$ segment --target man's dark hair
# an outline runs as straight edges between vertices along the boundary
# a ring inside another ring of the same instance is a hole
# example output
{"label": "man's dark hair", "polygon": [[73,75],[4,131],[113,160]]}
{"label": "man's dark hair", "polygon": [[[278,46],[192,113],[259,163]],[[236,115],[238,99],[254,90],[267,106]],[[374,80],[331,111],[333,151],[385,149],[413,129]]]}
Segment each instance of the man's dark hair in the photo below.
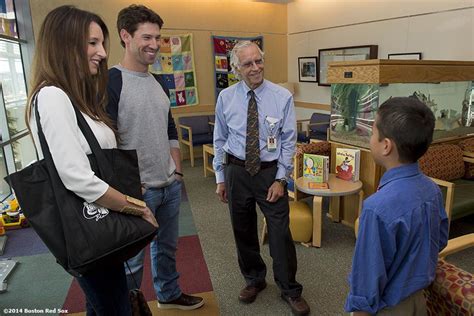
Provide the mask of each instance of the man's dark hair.
{"label": "man's dark hair", "polygon": [[[133,36],[133,35],[137,29],[139,24],[146,23],[158,24],[159,28],[161,29],[164,22],[160,16],[152,10],[142,5],[137,5],[133,4],[119,11],[117,22],[117,28],[120,36],[120,30],[124,29]],[[125,48],[125,43],[121,40],[121,45]]]}
{"label": "man's dark hair", "polygon": [[412,163],[417,161],[427,150],[432,141],[435,122],[435,117],[429,107],[422,102],[415,98],[409,97],[395,97],[387,100],[380,107],[377,113],[376,125],[379,132],[379,142],[384,138],[388,138],[394,141],[396,145],[401,163]]}

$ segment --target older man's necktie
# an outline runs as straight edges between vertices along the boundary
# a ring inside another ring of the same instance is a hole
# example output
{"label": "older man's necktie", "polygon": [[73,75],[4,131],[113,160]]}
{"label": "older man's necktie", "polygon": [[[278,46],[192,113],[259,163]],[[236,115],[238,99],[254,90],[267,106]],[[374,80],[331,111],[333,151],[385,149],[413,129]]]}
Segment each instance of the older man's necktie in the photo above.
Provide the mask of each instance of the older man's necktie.
{"label": "older man's necktie", "polygon": [[249,91],[250,98],[248,106],[247,123],[246,150],[245,165],[245,169],[253,176],[259,172],[260,168],[260,161],[259,138],[259,132],[258,115],[257,104],[254,91]]}

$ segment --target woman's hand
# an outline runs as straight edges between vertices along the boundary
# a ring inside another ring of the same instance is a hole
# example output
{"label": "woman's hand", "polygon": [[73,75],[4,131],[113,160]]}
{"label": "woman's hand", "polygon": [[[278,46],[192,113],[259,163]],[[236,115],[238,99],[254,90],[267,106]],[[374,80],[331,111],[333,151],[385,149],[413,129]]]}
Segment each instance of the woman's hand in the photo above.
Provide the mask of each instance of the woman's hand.
{"label": "woman's hand", "polygon": [[158,223],[157,222],[155,217],[151,211],[148,207],[145,207],[144,210],[142,217],[145,220],[151,224],[155,227],[159,227]]}

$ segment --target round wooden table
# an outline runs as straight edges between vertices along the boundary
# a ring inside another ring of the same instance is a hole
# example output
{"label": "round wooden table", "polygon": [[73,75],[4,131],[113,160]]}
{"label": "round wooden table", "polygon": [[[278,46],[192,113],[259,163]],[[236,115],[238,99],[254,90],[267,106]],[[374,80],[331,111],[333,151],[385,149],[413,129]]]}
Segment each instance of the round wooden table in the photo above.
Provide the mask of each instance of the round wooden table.
{"label": "round wooden table", "polygon": [[363,199],[362,182],[360,181],[353,182],[344,180],[337,178],[335,174],[330,174],[329,176],[328,183],[329,189],[324,190],[312,189],[309,188],[309,183],[315,181],[304,177],[300,177],[296,179],[295,184],[298,190],[308,194],[313,195],[313,229],[312,246],[317,247],[321,247],[322,227],[322,197],[333,197],[330,203],[337,203],[337,205],[333,205],[332,209],[334,209],[336,213],[331,214],[333,221],[339,221],[339,197],[355,194],[359,194],[360,203]]}

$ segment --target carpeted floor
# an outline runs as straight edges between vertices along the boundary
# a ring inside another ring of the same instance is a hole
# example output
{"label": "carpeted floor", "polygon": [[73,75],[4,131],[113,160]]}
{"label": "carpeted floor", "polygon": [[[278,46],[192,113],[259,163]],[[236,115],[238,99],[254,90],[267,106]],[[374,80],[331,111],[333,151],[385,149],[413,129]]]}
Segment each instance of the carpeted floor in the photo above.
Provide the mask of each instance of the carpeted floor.
{"label": "carpeted floor", "polygon": [[[238,268],[236,251],[231,228],[229,213],[227,205],[220,202],[215,194],[215,177],[204,178],[203,173],[202,160],[197,160],[194,168],[189,167],[185,169],[189,200],[193,211],[196,227],[198,231],[220,309],[221,315],[291,315],[290,309],[279,297],[279,291],[273,279],[272,268],[272,262],[267,244],[261,248],[262,255],[267,265],[268,274],[266,279],[269,286],[261,293],[253,304],[248,305],[240,303],[237,298],[240,290],[245,284]],[[342,224],[332,222],[324,216],[322,244],[322,248],[307,248],[297,243],[296,247],[298,262],[297,280],[304,286],[303,295],[310,305],[312,315],[344,315],[343,305],[348,291],[347,278],[350,269],[355,241],[353,229]],[[449,257],[449,261],[469,271],[474,272],[474,247]],[[451,224],[451,238],[456,236],[474,231],[474,215]],[[262,217],[259,211],[259,232],[261,229]],[[312,200],[306,200],[309,204]]]}
{"label": "carpeted floor", "polygon": [[[55,311],[60,314],[60,310],[67,311],[68,314],[84,314],[85,306],[85,298],[77,282],[56,263],[54,258],[32,228],[7,231],[8,239],[2,259],[11,258],[19,263],[8,279],[8,291],[0,295],[0,315],[4,315],[4,308],[15,309],[23,309],[25,314],[37,314],[33,310],[48,312],[47,309]],[[200,241],[193,221],[193,217],[184,185],[180,213],[180,235],[178,243],[177,262],[177,268],[180,274],[179,284],[183,292],[202,296],[207,300],[205,306],[195,311],[187,312],[188,315],[218,315],[219,311],[209,273],[203,254]],[[157,310],[156,299],[151,279],[149,251],[146,251],[144,277],[142,285],[142,290],[152,310],[154,315],[176,315],[179,311]]]}
{"label": "carpeted floor", "polygon": [[[290,309],[279,297],[279,291],[273,279],[270,255],[267,244],[260,249],[268,268],[267,281],[269,285],[259,296],[253,304],[246,305],[239,302],[237,296],[244,283],[238,268],[237,259],[227,206],[218,201],[215,191],[215,181],[213,177],[203,178],[202,160],[197,160],[194,168],[190,167],[189,162],[185,160],[185,188],[180,218],[180,237],[178,249],[178,269],[181,273],[180,284],[185,292],[202,294],[206,301],[204,308],[190,312],[174,311],[161,311],[157,309],[150,278],[149,263],[145,267],[145,278],[142,288],[154,315],[231,315],[290,315]],[[22,229],[15,231],[8,231],[9,238],[4,254],[0,259],[13,257],[20,263],[9,279],[7,292],[0,295],[0,316],[4,308],[26,308],[33,309],[58,308],[68,309],[69,313],[82,313],[84,309],[83,296],[78,286],[68,274],[57,264],[46,248],[31,229]],[[322,248],[308,248],[297,244],[298,268],[297,280],[304,286],[303,294],[311,307],[312,315],[344,315],[343,306],[348,289],[346,280],[350,269],[353,249],[355,241],[352,229],[339,223],[334,223],[324,217]],[[449,261],[469,271],[474,271],[474,247],[449,257]],[[474,215],[454,222],[451,226],[451,237],[474,231]],[[262,219],[259,213],[259,224],[261,229]]]}

